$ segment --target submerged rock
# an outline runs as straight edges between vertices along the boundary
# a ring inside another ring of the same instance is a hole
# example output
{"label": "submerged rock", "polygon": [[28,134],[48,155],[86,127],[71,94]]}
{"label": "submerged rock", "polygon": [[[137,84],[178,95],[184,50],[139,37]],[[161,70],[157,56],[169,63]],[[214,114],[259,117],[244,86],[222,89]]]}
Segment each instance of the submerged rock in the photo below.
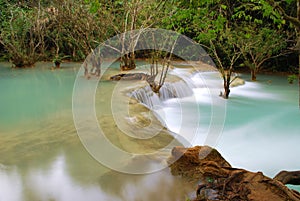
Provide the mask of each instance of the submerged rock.
{"label": "submerged rock", "polygon": [[244,80],[240,78],[236,78],[230,85],[232,87],[236,87],[242,85],[246,84],[245,83],[245,80]]}
{"label": "submerged rock", "polygon": [[265,176],[260,172],[255,173],[242,169],[232,168],[230,164],[224,159],[218,151],[207,146],[198,146],[191,148],[175,147],[172,151],[172,156],[169,161],[169,165],[171,169],[171,173],[174,175],[180,175],[189,182],[193,182],[197,188],[196,195],[198,196],[193,201],[216,200],[245,201],[282,201],[286,200],[295,201],[300,201],[300,196],[299,192],[289,189],[282,183],[278,181]]}

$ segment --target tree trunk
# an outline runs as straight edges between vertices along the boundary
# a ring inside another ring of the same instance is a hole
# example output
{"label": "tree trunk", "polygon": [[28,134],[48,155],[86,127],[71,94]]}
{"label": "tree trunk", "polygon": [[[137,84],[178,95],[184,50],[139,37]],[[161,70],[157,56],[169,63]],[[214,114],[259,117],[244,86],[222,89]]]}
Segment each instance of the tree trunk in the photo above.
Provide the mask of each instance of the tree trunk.
{"label": "tree trunk", "polygon": [[60,68],[60,65],[61,63],[57,61],[55,61],[54,64],[55,64],[55,68]]}
{"label": "tree trunk", "polygon": [[101,60],[100,56],[98,56],[94,55],[91,59],[92,67],[91,72],[91,74],[94,68],[95,70],[95,75],[99,77],[101,73]]}
{"label": "tree trunk", "polygon": [[229,87],[230,83],[229,85],[228,83],[225,79],[224,82],[224,93],[223,97],[226,99],[230,98],[229,97],[230,91],[230,85]]}
{"label": "tree trunk", "polygon": [[223,97],[226,99],[230,98],[229,97],[230,91],[231,75],[231,71],[227,72],[224,71],[223,77],[224,91]]}
{"label": "tree trunk", "polygon": [[[299,59],[298,63],[299,61],[298,66],[298,85],[300,89],[300,49],[298,52],[298,61]],[[300,92],[299,94],[299,110],[300,108]]]}
{"label": "tree trunk", "polygon": [[251,69],[251,79],[252,81],[256,81],[257,79],[256,74],[256,70],[255,69]]}
{"label": "tree trunk", "polygon": [[133,53],[129,53],[125,55],[121,58],[121,63],[120,67],[122,71],[131,70],[136,68],[135,59],[135,54]]}

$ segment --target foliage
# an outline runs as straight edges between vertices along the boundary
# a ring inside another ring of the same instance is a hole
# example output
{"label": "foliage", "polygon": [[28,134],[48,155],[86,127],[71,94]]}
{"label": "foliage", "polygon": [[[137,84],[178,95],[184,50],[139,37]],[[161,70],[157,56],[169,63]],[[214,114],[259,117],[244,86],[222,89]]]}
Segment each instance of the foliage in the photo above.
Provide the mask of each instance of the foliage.
{"label": "foliage", "polygon": [[[11,1],[1,0],[0,5],[0,27],[0,54],[8,58],[18,66],[31,65],[37,60],[53,58],[57,55],[70,55],[70,59],[75,61],[82,60],[97,46],[104,41],[120,33],[137,29],[145,30],[150,27],[167,28],[182,33],[202,44],[214,59],[220,69],[233,69],[243,63],[252,69],[254,64],[267,58],[274,67],[276,56],[297,44],[297,37],[291,22],[285,16],[296,16],[296,0],[281,1],[267,0],[238,0],[234,1],[222,0],[191,0],[187,1],[179,0],[144,0],[107,1],[101,0],[57,0],[51,1],[47,0],[33,1]],[[123,62],[129,62],[135,58],[135,45],[136,38],[131,37],[133,45],[129,45],[129,49],[121,49],[121,53],[125,55]],[[265,66],[265,61],[255,68],[259,70]],[[250,55],[257,55],[255,62]],[[126,56],[125,52],[132,52],[133,54]]]}
{"label": "foliage", "polygon": [[[191,36],[207,50],[213,58],[222,76],[224,84],[224,98],[228,98],[230,91],[229,87],[232,81],[232,76],[234,65],[240,56],[235,43],[235,36],[233,31],[230,27],[229,15],[230,11],[230,6],[227,5],[225,1],[216,0],[214,1],[190,1],[190,4],[184,4],[185,9],[181,9],[178,13],[174,15],[172,24],[174,28],[179,30],[182,33]],[[187,19],[186,24],[182,23],[182,19]]]}
{"label": "foliage", "polygon": [[292,75],[290,75],[287,77],[288,83],[293,84],[295,80],[296,81],[298,78],[298,76],[294,74]]}
{"label": "foliage", "polygon": [[235,13],[232,17],[237,20],[244,22],[250,22],[251,24],[262,25],[266,22],[269,22],[269,25],[273,26],[277,26],[279,28],[287,22],[285,20],[281,18],[280,14],[274,10],[272,6],[265,1],[245,0],[241,0],[239,5],[235,8]]}
{"label": "foliage", "polygon": [[39,54],[41,50],[42,45],[44,41],[40,38],[44,33],[45,29],[44,24],[39,21],[39,15],[38,17],[39,10],[34,9],[32,10],[28,10],[25,8],[21,8],[15,5],[7,4],[4,6],[10,11],[5,13],[2,17],[3,20],[1,25],[0,42],[6,50],[9,58],[13,64],[18,67],[29,66],[34,64],[39,58]]}
{"label": "foliage", "polygon": [[98,19],[98,16],[94,13],[89,13],[90,6],[79,1],[65,0],[67,1],[53,1],[52,5],[47,9],[52,8],[49,17],[49,22],[51,25],[49,29],[48,36],[51,42],[50,43],[54,44],[53,55],[62,54],[71,55],[73,60],[81,60],[85,58],[90,52],[93,49],[104,39],[105,35],[104,22]]}
{"label": "foliage", "polygon": [[71,56],[65,55],[66,56],[58,55],[54,57],[52,61],[54,63],[61,63],[63,59],[69,58]]}
{"label": "foliage", "polygon": [[108,30],[118,37],[121,46],[118,50],[120,54],[121,62],[120,66],[122,70],[129,70],[135,68],[135,50],[139,39],[142,33],[146,31],[148,28],[153,27],[156,23],[160,21],[163,16],[163,9],[166,3],[162,0],[157,1],[153,0],[142,1],[140,0],[113,1],[105,4],[101,4],[101,9],[99,8],[99,4],[92,0],[90,0],[92,12],[100,12],[102,18],[106,19],[106,25],[108,26]]}
{"label": "foliage", "polygon": [[[72,0],[61,1],[57,1],[46,2],[44,5],[39,4],[35,5],[32,3],[30,8],[28,5],[21,6],[18,4],[8,4],[10,3],[1,4],[1,12],[5,13],[1,17],[3,20],[1,25],[2,29],[0,35],[0,41],[9,55],[10,60],[17,66],[26,66],[34,64],[38,60],[53,57],[58,54],[71,55],[72,60],[83,60],[89,53],[93,49],[102,41],[105,40],[105,36],[104,22],[98,19],[100,17],[89,11],[89,5],[83,3],[83,1],[70,1]],[[3,12],[9,10],[10,12]]]}
{"label": "foliage", "polygon": [[236,28],[237,43],[238,47],[242,53],[245,66],[249,67],[252,73],[252,80],[256,80],[256,74],[263,66],[264,62],[274,57],[279,56],[282,52],[280,51],[286,47],[286,42],[284,38],[281,34],[276,31],[266,27],[259,27],[254,25],[252,26],[242,26]]}

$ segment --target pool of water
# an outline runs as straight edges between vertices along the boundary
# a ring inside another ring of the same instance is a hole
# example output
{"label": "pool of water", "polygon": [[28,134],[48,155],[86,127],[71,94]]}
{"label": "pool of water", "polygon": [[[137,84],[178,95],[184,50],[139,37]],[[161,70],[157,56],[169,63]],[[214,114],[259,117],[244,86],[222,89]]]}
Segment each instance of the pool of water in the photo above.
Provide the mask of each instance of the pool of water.
{"label": "pool of water", "polygon": [[[0,201],[5,200],[17,201],[22,200],[35,201],[54,200],[58,201],[75,200],[184,200],[191,191],[190,187],[183,188],[180,180],[171,176],[168,169],[145,175],[131,175],[114,172],[97,162],[82,145],[79,139],[73,122],[72,105],[72,92],[77,73],[81,64],[73,63],[64,63],[60,70],[51,70],[52,63],[39,63],[35,68],[25,69],[11,69],[10,64],[0,63]],[[260,76],[258,82],[248,82],[244,85],[232,89],[230,99],[226,101],[221,99],[220,104],[226,104],[226,116],[223,131],[218,137],[215,146],[233,166],[244,168],[254,171],[261,171],[271,177],[282,169],[289,170],[296,170],[300,168],[300,162],[298,158],[300,151],[299,141],[300,117],[298,105],[298,85],[288,85],[285,77],[271,76]],[[180,100],[190,117],[186,122],[198,125],[194,120],[200,121],[197,137],[193,141],[194,145],[204,143],[202,135],[210,129],[210,115],[212,111],[211,101],[206,92],[195,88],[196,99],[186,98]],[[182,129],[177,126],[182,114],[177,110],[178,102],[173,99],[165,102],[165,119],[169,128],[183,135],[188,134],[189,128]],[[102,113],[106,115],[110,112],[110,103],[102,102],[105,98],[100,93],[96,102],[101,103]],[[101,81],[101,90],[111,91],[115,86],[109,82]],[[201,114],[199,119],[193,117],[197,111]]]}
{"label": "pool of water", "polygon": [[[139,200],[184,200],[191,191],[191,187],[182,188],[182,180],[173,177],[167,168],[150,174],[140,175],[133,175],[116,172],[102,165],[91,156],[80,141],[74,125],[72,110],[72,94],[75,80],[81,64],[73,63],[63,63],[61,69],[51,70],[52,63],[39,63],[34,68],[24,69],[11,69],[9,64],[0,63],[0,84],[1,88],[0,105],[0,201],[43,201],[54,200],[59,201],[80,200],[110,200],[114,201]],[[99,111],[98,118],[110,116],[110,101],[106,101],[107,95],[115,88],[115,83],[104,81],[100,81],[96,102]],[[116,130],[112,123],[110,118],[104,118],[107,129],[112,133],[111,140],[116,141],[116,145],[127,143],[129,148],[142,149],[125,138],[121,139],[125,142],[115,139]],[[113,68],[119,65],[114,65],[112,70],[119,72]],[[108,153],[102,153],[106,155],[113,157]],[[85,78],[79,76],[81,80]]]}
{"label": "pool of water", "polygon": [[[298,156],[300,152],[300,120],[299,97],[299,88],[297,83],[291,85],[287,83],[287,78],[284,76],[276,76],[264,75],[259,77],[258,83],[249,81],[243,86],[232,89],[231,99],[227,103],[227,112],[224,130],[218,143],[217,148],[224,156],[234,166],[248,169],[252,171],[261,171],[268,176],[272,177],[282,170],[299,170],[300,166],[300,160]],[[299,191],[300,191],[300,186],[291,186]],[[250,76],[243,76],[247,81]]]}

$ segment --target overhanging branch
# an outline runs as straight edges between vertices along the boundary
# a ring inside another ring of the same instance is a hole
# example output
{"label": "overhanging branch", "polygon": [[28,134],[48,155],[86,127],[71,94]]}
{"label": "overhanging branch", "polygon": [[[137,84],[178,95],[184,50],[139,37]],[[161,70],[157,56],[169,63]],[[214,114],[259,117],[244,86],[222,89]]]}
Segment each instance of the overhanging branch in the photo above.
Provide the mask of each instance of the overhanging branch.
{"label": "overhanging branch", "polygon": [[283,8],[278,4],[278,2],[273,1],[275,0],[267,0],[268,3],[276,10],[281,14],[283,18],[291,23],[298,29],[300,29],[300,20],[299,20],[295,17],[293,17],[287,14]]}

